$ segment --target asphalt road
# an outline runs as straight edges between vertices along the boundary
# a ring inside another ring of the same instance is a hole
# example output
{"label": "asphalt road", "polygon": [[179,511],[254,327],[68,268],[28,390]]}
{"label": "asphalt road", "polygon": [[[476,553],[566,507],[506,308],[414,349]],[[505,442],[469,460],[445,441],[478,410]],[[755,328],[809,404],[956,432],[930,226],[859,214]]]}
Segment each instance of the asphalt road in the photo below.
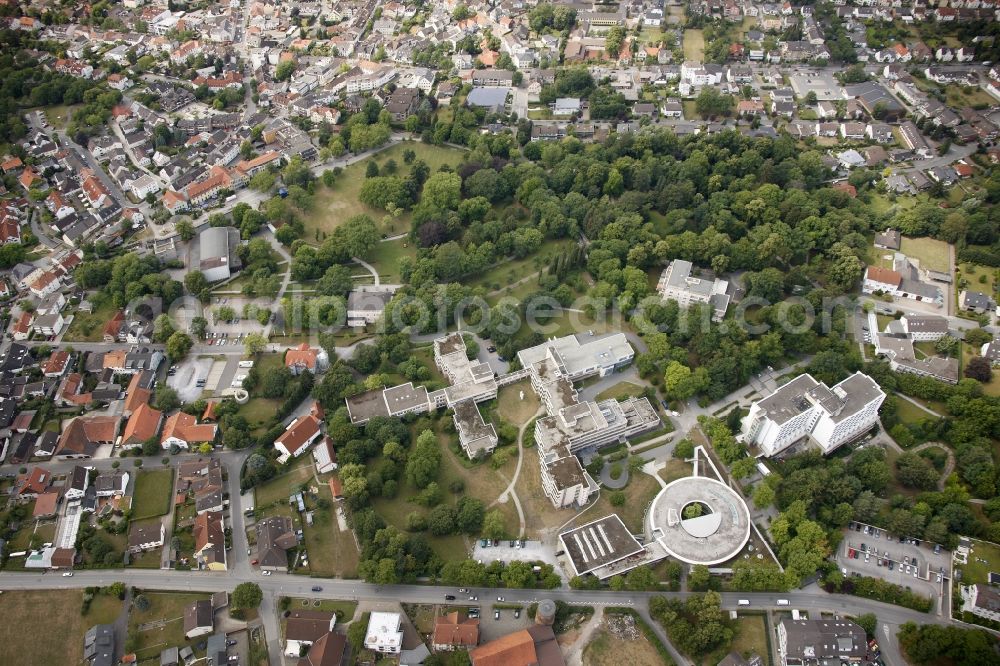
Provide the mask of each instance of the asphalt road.
{"label": "asphalt road", "polygon": [[[455,587],[412,585],[380,586],[353,580],[321,580],[279,573],[267,576],[239,568],[224,575],[208,572],[181,572],[165,570],[123,570],[77,571],[72,578],[49,574],[0,572],[0,588],[7,590],[34,589],[73,589],[96,585],[107,585],[117,581],[142,588],[163,590],[230,591],[239,583],[249,581],[258,583],[272,603],[280,596],[300,596],[318,598],[381,601],[389,600],[404,603],[442,603],[445,594],[457,594]],[[790,603],[779,610],[795,609],[816,613],[821,611],[849,615],[873,613],[878,617],[881,634],[886,626],[893,635],[901,623],[909,622],[946,624],[943,618],[861,598],[828,594],[816,588],[786,593],[722,593],[723,609],[778,610],[777,599],[787,599]],[[488,606],[499,593],[505,597],[505,603],[529,604],[547,598],[578,604],[606,606],[630,606],[645,615],[649,599],[655,593],[601,591],[485,589],[475,587],[471,592],[480,596],[477,605]],[[277,619],[274,613],[264,613],[264,619],[270,646],[277,647]],[[686,598],[692,593],[656,593],[666,597]],[[750,606],[738,606],[738,600],[749,600]],[[315,584],[323,588],[321,592],[310,591]],[[894,661],[890,655],[890,663],[905,663],[900,658]]]}

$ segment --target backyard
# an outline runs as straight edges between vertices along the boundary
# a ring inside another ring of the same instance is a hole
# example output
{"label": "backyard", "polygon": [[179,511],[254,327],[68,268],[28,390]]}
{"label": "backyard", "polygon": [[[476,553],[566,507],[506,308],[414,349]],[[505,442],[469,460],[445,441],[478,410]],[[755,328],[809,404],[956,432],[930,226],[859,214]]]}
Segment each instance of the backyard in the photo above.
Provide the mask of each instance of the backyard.
{"label": "backyard", "polygon": [[308,553],[309,568],[313,575],[327,577],[354,578],[357,574],[359,554],[352,533],[348,531],[341,531],[335,514],[336,506],[332,502],[331,493],[328,485],[319,485],[318,490],[318,497],[324,500],[327,508],[319,509],[311,499],[307,500],[307,508],[313,511],[313,523],[304,525],[304,544]]}
{"label": "backyard", "polygon": [[342,222],[355,215],[367,214],[377,221],[381,221],[382,231],[389,236],[410,231],[410,214],[406,211],[394,219],[388,216],[385,211],[371,208],[360,201],[359,196],[364,181],[368,162],[373,159],[382,167],[391,158],[399,166],[396,175],[405,178],[411,172],[411,166],[404,163],[403,154],[406,149],[414,150],[417,160],[423,160],[434,174],[444,163],[454,167],[460,163],[464,152],[454,148],[436,146],[415,142],[401,142],[378,153],[372,158],[359,161],[345,168],[332,188],[321,187],[317,189],[312,210],[304,215],[304,238],[309,240],[330,232]]}
{"label": "backyard", "polygon": [[150,602],[149,610],[142,611],[133,606],[129,616],[128,634],[131,645],[127,644],[126,649],[132,648],[140,661],[157,657],[162,650],[175,646],[181,647],[205,640],[201,638],[188,642],[184,636],[183,621],[185,607],[192,602],[202,599],[209,599],[212,595],[205,593],[156,592],[145,591],[141,592]]}
{"label": "backyard", "polygon": [[685,60],[697,62],[702,62],[704,58],[704,50],[705,46],[703,32],[699,29],[689,29],[684,31],[683,36],[683,47]]}
{"label": "backyard", "polygon": [[140,471],[136,479],[135,488],[132,504],[132,520],[138,520],[165,515],[170,509],[173,490],[173,469],[169,468],[160,470]]}
{"label": "backyard", "polygon": [[950,272],[950,248],[949,244],[939,240],[927,237],[915,238],[902,237],[900,251],[911,259],[918,260],[921,269],[945,272]]}
{"label": "backyard", "polygon": [[740,616],[734,623],[734,637],[732,643],[709,655],[701,662],[704,666],[715,665],[729,653],[733,652],[745,656],[752,652],[760,656],[763,660],[764,666],[768,666],[771,664],[766,617],[762,614],[749,614]]}
{"label": "backyard", "polygon": [[284,473],[271,479],[255,488],[255,507],[262,508],[278,503],[287,503],[289,496],[298,491],[302,484],[312,480],[314,473],[311,455],[305,455],[290,462],[290,466]]}
{"label": "backyard", "polygon": [[[83,590],[35,591],[13,591],[9,590],[0,595],[0,616],[9,620],[3,624],[8,628],[0,636],[0,663],[9,666],[34,666],[38,664],[79,664],[83,657],[83,638],[86,631],[94,622],[95,607],[87,616],[81,614]],[[101,620],[106,616],[102,611]],[[58,638],[47,640],[43,637]]]}
{"label": "backyard", "polygon": [[104,328],[108,321],[114,316],[116,308],[109,298],[103,303],[98,306],[95,302],[95,307],[92,313],[83,312],[78,310],[73,313],[73,320],[63,337],[64,342],[102,342]]}
{"label": "backyard", "polygon": [[288,598],[288,609],[293,611],[298,610],[305,610],[331,612],[336,612],[338,623],[342,623],[349,622],[354,615],[358,604],[353,601],[312,599],[300,598]]}

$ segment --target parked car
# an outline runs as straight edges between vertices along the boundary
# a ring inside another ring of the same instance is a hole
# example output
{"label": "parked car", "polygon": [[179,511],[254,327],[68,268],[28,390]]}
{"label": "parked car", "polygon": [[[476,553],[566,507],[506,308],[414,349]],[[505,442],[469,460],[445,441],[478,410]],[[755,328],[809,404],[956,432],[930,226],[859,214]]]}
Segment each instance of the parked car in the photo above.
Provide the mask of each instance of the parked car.
{"label": "parked car", "polygon": [[496,610],[498,611],[495,611],[495,620],[499,620],[500,618],[500,611]]}
{"label": "parked car", "polygon": [[271,574],[271,572],[267,570],[263,571],[262,570],[262,575],[266,576],[270,576]]}

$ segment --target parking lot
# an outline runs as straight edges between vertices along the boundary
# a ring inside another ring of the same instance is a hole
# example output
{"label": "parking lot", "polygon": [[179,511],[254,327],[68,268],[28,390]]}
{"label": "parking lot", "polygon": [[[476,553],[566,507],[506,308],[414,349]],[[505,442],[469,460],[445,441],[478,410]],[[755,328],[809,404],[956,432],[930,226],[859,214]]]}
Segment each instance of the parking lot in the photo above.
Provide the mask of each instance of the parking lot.
{"label": "parking lot", "polygon": [[[197,358],[189,358],[177,365],[175,374],[167,377],[168,386],[175,389],[183,402],[193,402],[201,397],[208,384],[209,375],[213,368],[214,360],[209,357],[199,357]],[[200,380],[205,380],[205,386],[197,386]],[[214,389],[213,385],[209,390]]]}
{"label": "parking lot", "polygon": [[482,546],[482,540],[476,542],[473,554],[473,558],[487,564],[494,561],[510,562],[514,560],[529,561],[541,561],[555,566],[558,572],[558,561],[553,551],[541,542],[526,540],[523,547],[517,547],[519,542],[514,541],[515,546],[511,546],[511,540],[501,540],[497,546]]}
{"label": "parking lot", "polygon": [[859,523],[845,529],[844,539],[836,555],[838,565],[850,575],[857,574],[870,577],[876,577],[897,585],[910,588],[915,592],[937,598],[947,586],[947,580],[950,576],[951,552],[942,548],[935,552],[935,544],[904,538],[902,544],[899,538],[889,534],[884,530]]}

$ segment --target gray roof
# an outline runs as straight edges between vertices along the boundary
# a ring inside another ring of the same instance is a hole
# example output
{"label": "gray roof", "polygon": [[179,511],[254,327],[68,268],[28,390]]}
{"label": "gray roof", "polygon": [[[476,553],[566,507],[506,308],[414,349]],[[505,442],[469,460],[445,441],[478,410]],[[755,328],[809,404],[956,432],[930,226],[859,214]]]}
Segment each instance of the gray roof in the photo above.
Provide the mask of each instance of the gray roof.
{"label": "gray roof", "polygon": [[199,239],[199,250],[200,264],[203,265],[214,262],[228,262],[230,255],[230,227],[211,227],[201,232]]}
{"label": "gray roof", "polygon": [[835,660],[847,658],[864,658],[867,653],[867,642],[864,630],[854,623],[847,620],[783,620],[781,624],[787,634],[786,654],[789,659],[799,659],[809,663],[823,663],[827,660]]}
{"label": "gray roof", "polygon": [[510,88],[474,88],[469,94],[467,98],[467,103],[471,106],[484,107],[493,109],[504,107],[508,96],[510,92]]}

